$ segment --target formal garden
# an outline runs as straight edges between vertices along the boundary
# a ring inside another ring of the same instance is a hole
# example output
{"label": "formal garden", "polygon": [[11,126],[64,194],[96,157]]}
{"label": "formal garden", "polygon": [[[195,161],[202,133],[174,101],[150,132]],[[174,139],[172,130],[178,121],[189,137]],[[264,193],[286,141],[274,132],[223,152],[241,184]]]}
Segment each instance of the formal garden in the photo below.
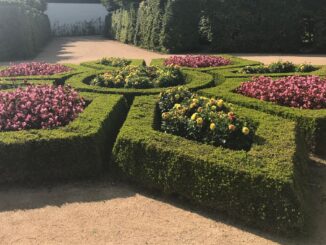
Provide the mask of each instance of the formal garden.
{"label": "formal garden", "polygon": [[[107,19],[110,32],[117,40],[169,52],[194,50],[203,45],[214,53],[209,55],[179,55],[164,59],[153,59],[151,65],[142,60],[108,57],[75,65],[71,64],[51,64],[43,62],[16,62],[0,68],[0,184],[42,183],[90,179],[108,173],[147,189],[180,196],[189,202],[204,209],[217,210],[242,223],[271,233],[290,234],[304,232],[309,224],[309,210],[306,196],[308,180],[315,177],[308,174],[311,153],[321,159],[326,159],[326,66],[319,66],[306,63],[300,64],[277,60],[269,65],[228,55],[215,54],[217,49],[226,52],[232,50],[261,51],[268,47],[271,51],[308,49],[317,52],[325,51],[325,25],[316,24],[314,38],[300,42],[297,36],[302,36],[294,27],[283,25],[269,36],[262,33],[253,35],[248,28],[237,30],[237,26],[246,16],[238,16],[237,21],[229,24],[232,31],[224,32],[221,26],[213,26],[218,15],[209,12],[218,5],[232,12],[236,8],[235,1],[228,3],[207,0],[201,16],[189,14],[195,9],[200,8],[199,1],[187,1],[187,8],[183,8],[185,1],[144,1],[139,5],[132,1],[112,1],[105,1],[110,11]],[[25,57],[37,52],[50,39],[48,23],[44,14],[45,6],[43,1],[6,1],[0,1],[0,59],[5,60],[12,57]],[[315,11],[296,4],[297,15],[287,14],[276,20],[276,25],[288,18],[299,18],[300,10]],[[183,21],[187,18],[194,18],[190,22],[200,23],[200,31],[186,30]],[[273,15],[269,8],[261,6],[262,11],[269,11],[259,23],[264,26]],[[7,29],[2,24],[4,20],[14,13],[19,15]],[[268,1],[273,9],[285,8],[277,1]],[[190,38],[190,33],[198,33],[198,39]],[[257,35],[264,38],[256,46]],[[293,30],[285,35],[282,28]],[[13,28],[16,24],[14,34],[8,34]]]}

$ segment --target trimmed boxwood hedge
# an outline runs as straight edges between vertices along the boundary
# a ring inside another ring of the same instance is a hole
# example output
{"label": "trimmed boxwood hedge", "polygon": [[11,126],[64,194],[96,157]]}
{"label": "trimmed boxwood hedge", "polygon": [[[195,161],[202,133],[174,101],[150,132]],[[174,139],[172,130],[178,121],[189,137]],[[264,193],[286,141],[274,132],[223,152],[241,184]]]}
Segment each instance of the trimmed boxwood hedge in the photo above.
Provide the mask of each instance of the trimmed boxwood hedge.
{"label": "trimmed boxwood hedge", "polygon": [[285,233],[302,229],[305,220],[304,203],[302,197],[302,187],[303,179],[300,173],[305,171],[307,154],[304,146],[296,143],[296,137],[295,122],[250,109],[235,106],[236,112],[240,115],[249,117],[259,124],[253,146],[249,152],[241,151],[236,151],[204,144],[158,131],[158,121],[157,98],[150,96],[136,97],[124,125],[121,130],[113,149],[112,164],[119,167],[124,175],[146,187],[160,190],[167,193],[175,193],[188,199],[194,203],[214,209],[224,211],[231,216],[246,223],[268,230]]}
{"label": "trimmed boxwood hedge", "polygon": [[[0,91],[3,90],[7,90],[16,89],[16,88],[25,86],[25,81],[23,80],[18,80],[0,79]],[[50,85],[55,83],[55,81],[53,80],[27,80],[28,84],[38,85],[41,84],[50,84]]]}
{"label": "trimmed boxwood hedge", "polygon": [[[0,77],[0,79],[4,79],[13,80],[11,79],[20,80],[60,80],[71,77],[72,76],[76,74],[79,74],[83,72],[91,71],[93,69],[86,67],[82,66],[73,64],[62,64],[72,69],[71,71],[61,73],[50,75],[40,75],[30,76],[4,77]],[[1,68],[0,66],[0,70],[6,69],[7,68],[6,66],[2,66]]]}
{"label": "trimmed boxwood hedge", "polygon": [[127,113],[128,108],[125,100],[122,96],[116,95],[105,95],[84,93],[83,96],[91,102],[85,110],[78,118],[65,127],[51,130],[31,130],[12,132],[0,132],[0,183],[20,183],[77,179],[91,177],[100,175],[105,167],[110,156],[111,150],[120,127]]}
{"label": "trimmed boxwood hedge", "polygon": [[220,74],[216,74],[218,77],[218,86],[200,91],[199,93],[208,96],[218,96],[230,102],[246,107],[255,109],[272,114],[297,121],[298,125],[297,130],[304,134],[304,142],[300,142],[303,144],[307,144],[309,149],[322,156],[326,155],[325,149],[326,143],[326,109],[314,110],[294,108],[278,105],[274,103],[259,100],[255,98],[252,98],[233,92],[243,82],[250,80],[249,78],[226,78]]}
{"label": "trimmed boxwood hedge", "polygon": [[[184,67],[184,69],[193,69],[198,70],[204,72],[216,71],[233,68],[238,68],[246,66],[250,66],[259,65],[262,63],[255,61],[253,61],[237,57],[229,55],[218,55],[216,56],[221,56],[230,59],[232,62],[232,64],[225,66],[214,67],[200,68],[194,68]],[[151,65],[161,66],[164,64],[164,60],[166,59],[153,59],[151,63]]]}
{"label": "trimmed boxwood hedge", "polygon": [[238,71],[242,68],[233,68],[227,69],[213,70],[209,72],[214,76],[222,75],[226,78],[250,78],[254,76],[263,76],[276,77],[280,77],[296,75],[313,75],[326,76],[326,66],[316,66],[317,70],[310,72],[302,72],[282,73],[265,73],[267,74],[260,73],[248,74],[238,73]]}
{"label": "trimmed boxwood hedge", "polygon": [[[85,62],[84,62],[80,64],[82,66],[93,69],[98,70],[104,70],[112,68],[118,68],[120,67],[116,67],[100,64],[99,65],[100,60],[95,61]],[[131,64],[129,65],[137,66],[146,65],[145,61],[140,59],[129,59],[131,60]]]}
{"label": "trimmed boxwood hedge", "polygon": [[[115,94],[122,94],[131,96],[144,95],[159,94],[163,90],[167,88],[160,88],[138,89],[116,88],[111,88],[96,86],[91,86],[87,84],[97,75],[103,73],[103,69],[102,71],[92,71],[83,73],[72,77],[65,82],[80,91],[89,92],[93,92]],[[186,77],[186,83],[183,85],[193,91],[209,87],[214,85],[214,81],[211,75],[191,70],[184,69],[182,70]]]}

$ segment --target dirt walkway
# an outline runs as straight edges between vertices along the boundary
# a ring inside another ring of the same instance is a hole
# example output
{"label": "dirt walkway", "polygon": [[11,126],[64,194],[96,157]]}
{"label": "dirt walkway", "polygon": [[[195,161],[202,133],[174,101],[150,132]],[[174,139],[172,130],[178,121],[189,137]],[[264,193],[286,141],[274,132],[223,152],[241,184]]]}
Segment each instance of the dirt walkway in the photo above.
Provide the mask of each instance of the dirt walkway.
{"label": "dirt walkway", "polygon": [[[167,57],[167,55],[149,51],[134,46],[128,45],[115,41],[104,39],[98,36],[92,36],[88,37],[72,37],[55,39],[33,60],[55,63],[70,63],[77,64],[81,62],[95,60],[104,57],[121,57],[137,59],[144,59],[149,64],[153,58],[158,58]],[[259,61],[266,63],[270,63],[279,60],[279,59],[291,61],[298,64],[301,63],[311,63],[317,65],[326,65],[326,55],[289,55],[267,54],[234,54],[240,57],[246,58]],[[5,66],[8,62],[0,63]]]}

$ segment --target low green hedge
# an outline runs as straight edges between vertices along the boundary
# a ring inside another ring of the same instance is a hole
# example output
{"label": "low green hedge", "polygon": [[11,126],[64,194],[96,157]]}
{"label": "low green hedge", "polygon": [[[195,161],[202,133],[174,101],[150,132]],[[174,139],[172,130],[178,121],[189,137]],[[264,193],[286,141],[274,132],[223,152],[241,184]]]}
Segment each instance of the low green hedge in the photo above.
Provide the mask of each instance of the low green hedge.
{"label": "low green hedge", "polygon": [[[100,64],[100,60],[96,60],[98,61],[84,62],[79,65],[90,68],[97,70],[104,70],[112,68],[116,68],[118,67],[114,67],[106,65]],[[135,60],[134,58],[132,61],[131,59],[131,65],[137,66],[146,65],[145,61],[140,59]]]}
{"label": "low green hedge", "polygon": [[[203,72],[218,71],[226,69],[235,68],[240,68],[246,66],[250,66],[259,65],[262,63],[255,61],[253,61],[237,57],[229,55],[218,55],[216,56],[221,56],[229,59],[233,62],[229,65],[225,66],[214,67],[200,68],[192,68],[184,67],[184,69],[193,69],[198,70]],[[162,66],[164,63],[165,59],[153,59],[151,63],[151,65],[155,66],[153,65]]]}
{"label": "low green hedge", "polygon": [[[19,87],[23,87],[27,85],[26,84],[24,80],[18,80],[0,79],[0,91],[3,90],[8,90],[15,89]],[[27,83],[30,84],[36,85],[45,84],[50,84],[50,85],[55,83],[55,81],[53,80],[28,80]]]}
{"label": "low green hedge", "polygon": [[[111,88],[96,86],[91,86],[87,84],[97,75],[103,73],[103,69],[102,71],[92,71],[83,73],[72,77],[65,82],[80,91],[89,92],[105,93],[116,94],[122,94],[132,96],[157,94],[161,92],[164,88],[137,89],[117,88]],[[191,70],[184,69],[182,70],[186,77],[186,82],[184,86],[194,91],[212,86],[214,83],[213,77],[211,75]]]}
{"label": "low green hedge", "polygon": [[252,98],[233,92],[237,88],[239,87],[241,83],[251,79],[246,78],[225,78],[222,74],[218,74],[218,86],[200,91],[200,93],[206,96],[218,96],[230,102],[246,107],[255,109],[272,114],[297,121],[298,125],[298,130],[305,135],[304,142],[302,144],[308,143],[309,148],[316,153],[322,156],[326,155],[325,149],[326,141],[326,109],[316,110],[303,109],[286,107],[287,106],[281,106],[271,102],[262,101],[255,98]]}
{"label": "low green hedge", "polygon": [[248,74],[238,73],[238,71],[242,68],[237,68],[223,69],[210,71],[210,75],[211,74],[215,77],[219,75],[221,75],[225,77],[226,78],[250,78],[254,76],[263,76],[276,77],[280,77],[298,75],[313,75],[326,76],[326,66],[315,66],[319,69],[311,72],[302,72],[282,73],[270,73],[262,74],[264,73]]}
{"label": "low green hedge", "polygon": [[113,166],[118,166],[123,173],[132,180],[146,187],[160,190],[167,193],[176,193],[197,204],[214,209],[223,211],[235,218],[249,224],[268,230],[285,233],[302,229],[305,218],[302,184],[304,180],[300,174],[305,171],[307,154],[304,146],[296,144],[296,137],[295,122],[250,109],[235,106],[235,110],[239,116],[247,116],[259,124],[253,146],[249,152],[232,150],[199,143],[158,131],[159,117],[157,107],[157,98],[150,96],[136,97],[118,137],[113,150],[112,162]]}
{"label": "low green hedge", "polygon": [[[30,76],[4,77],[0,77],[0,79],[15,80],[60,80],[68,78],[74,75],[79,74],[85,72],[93,71],[93,69],[86,67],[78,65],[72,64],[63,64],[63,65],[68,67],[71,68],[71,71],[66,72],[57,74],[49,75],[40,75]],[[6,69],[7,68],[6,66],[2,66],[1,68],[0,66],[0,70]]]}
{"label": "low green hedge", "polygon": [[12,132],[0,132],[0,183],[19,183],[61,180],[70,180],[95,176],[100,175],[108,161],[115,138],[128,110],[126,102],[122,96],[116,95],[81,94],[87,99],[92,101],[85,110],[78,118],[65,127],[51,130],[31,130]]}

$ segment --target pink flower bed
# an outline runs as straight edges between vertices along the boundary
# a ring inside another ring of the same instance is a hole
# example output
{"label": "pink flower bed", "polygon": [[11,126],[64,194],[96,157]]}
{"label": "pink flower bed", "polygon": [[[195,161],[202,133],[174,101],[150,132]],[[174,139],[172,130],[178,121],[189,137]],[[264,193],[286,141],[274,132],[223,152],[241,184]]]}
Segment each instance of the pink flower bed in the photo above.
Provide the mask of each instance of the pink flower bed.
{"label": "pink flower bed", "polygon": [[71,68],[58,64],[53,64],[38,62],[33,62],[29,63],[12,64],[9,67],[5,69],[0,71],[0,77],[5,77],[24,76],[45,75],[51,75],[70,71],[72,69]]}
{"label": "pink flower bed", "polygon": [[0,92],[0,131],[15,131],[29,129],[49,129],[66,125],[73,120],[84,110],[85,102],[76,91],[69,87],[60,86],[56,87],[48,85],[36,86],[30,85],[24,88],[18,88],[17,90],[9,92]]}
{"label": "pink flower bed", "polygon": [[218,56],[198,55],[199,56],[192,55],[188,55],[186,56],[173,56],[165,60],[164,65],[168,66],[169,65],[176,65],[186,67],[196,68],[215,67],[229,65],[231,64],[231,60]]}
{"label": "pink flower bed", "polygon": [[282,78],[275,80],[269,77],[260,76],[252,79],[252,81],[243,83],[236,91],[237,92],[244,95],[266,101],[274,102],[280,105],[306,109],[322,109],[326,108],[326,79],[315,76],[291,76]]}

